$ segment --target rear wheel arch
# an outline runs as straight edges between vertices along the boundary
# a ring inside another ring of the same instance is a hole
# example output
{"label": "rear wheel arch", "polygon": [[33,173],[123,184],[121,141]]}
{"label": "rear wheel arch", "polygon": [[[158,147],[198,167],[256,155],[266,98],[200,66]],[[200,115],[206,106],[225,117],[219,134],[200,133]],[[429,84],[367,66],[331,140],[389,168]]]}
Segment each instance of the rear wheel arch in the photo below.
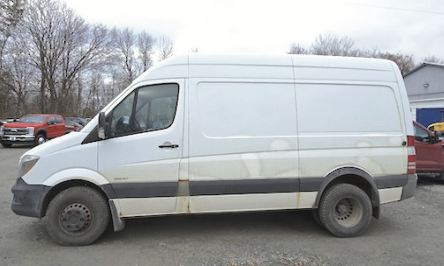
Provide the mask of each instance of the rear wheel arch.
{"label": "rear wheel arch", "polygon": [[373,210],[372,212],[372,216],[378,219],[379,217],[379,212],[380,200],[378,190],[376,185],[373,179],[369,174],[362,170],[357,168],[351,167],[348,167],[337,169],[328,174],[325,178],[319,189],[317,197],[315,203],[315,207],[318,208],[321,200],[325,193],[329,188],[338,184],[344,183],[354,185],[364,191],[368,196],[371,202]]}

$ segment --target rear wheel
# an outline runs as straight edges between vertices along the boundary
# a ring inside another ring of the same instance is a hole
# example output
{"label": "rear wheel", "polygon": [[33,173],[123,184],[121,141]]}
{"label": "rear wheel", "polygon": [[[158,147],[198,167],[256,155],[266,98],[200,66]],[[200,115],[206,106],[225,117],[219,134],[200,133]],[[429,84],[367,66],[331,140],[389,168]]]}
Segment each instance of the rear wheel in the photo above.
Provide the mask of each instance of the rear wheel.
{"label": "rear wheel", "polygon": [[41,134],[38,134],[35,138],[35,145],[40,145],[44,143],[45,141],[46,143],[46,139],[45,135]]}
{"label": "rear wheel", "polygon": [[372,207],[371,202],[367,194],[362,190],[356,186],[349,184],[338,184],[328,189],[323,196],[320,203],[318,212],[320,220],[323,226],[334,235],[340,237],[352,237],[360,235],[366,231],[370,225],[372,217]]}
{"label": "rear wheel", "polygon": [[73,187],[63,191],[56,195],[49,205],[46,214],[48,234],[58,243],[64,245],[86,245],[90,244],[99,238],[106,229],[110,219],[110,213],[108,204],[105,198],[97,191],[88,187]]}

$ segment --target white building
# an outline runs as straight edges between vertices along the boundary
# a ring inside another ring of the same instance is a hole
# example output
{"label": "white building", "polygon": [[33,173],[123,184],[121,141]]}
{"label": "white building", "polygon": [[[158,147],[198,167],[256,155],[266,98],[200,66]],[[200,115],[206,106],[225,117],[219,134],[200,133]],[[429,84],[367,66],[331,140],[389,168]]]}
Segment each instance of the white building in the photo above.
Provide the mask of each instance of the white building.
{"label": "white building", "polygon": [[444,100],[444,64],[427,63],[423,63],[411,71],[411,72],[404,76],[404,80],[412,111],[412,118],[425,125],[426,126],[435,122],[443,122]]}

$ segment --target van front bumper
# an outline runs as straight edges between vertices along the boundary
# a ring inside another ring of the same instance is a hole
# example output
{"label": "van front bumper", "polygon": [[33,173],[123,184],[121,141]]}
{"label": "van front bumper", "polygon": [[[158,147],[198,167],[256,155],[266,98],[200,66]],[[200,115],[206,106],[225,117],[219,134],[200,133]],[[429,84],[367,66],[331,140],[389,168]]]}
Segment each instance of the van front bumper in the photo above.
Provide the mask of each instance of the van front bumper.
{"label": "van front bumper", "polygon": [[22,178],[18,178],[14,186],[12,187],[13,199],[11,206],[13,212],[19,215],[40,218],[44,216],[42,212],[42,204],[43,200],[50,189],[50,187],[42,185],[30,185],[25,182]]}

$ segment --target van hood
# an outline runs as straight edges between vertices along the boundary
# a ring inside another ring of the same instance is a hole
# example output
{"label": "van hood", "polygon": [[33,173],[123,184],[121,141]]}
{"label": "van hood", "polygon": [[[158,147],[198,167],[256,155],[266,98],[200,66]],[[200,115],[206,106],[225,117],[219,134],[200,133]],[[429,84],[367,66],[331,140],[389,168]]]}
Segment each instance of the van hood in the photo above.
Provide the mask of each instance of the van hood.
{"label": "van hood", "polygon": [[85,139],[88,134],[80,132],[72,132],[61,137],[55,138],[35,147],[24,154],[25,155],[33,155],[42,156],[53,153],[70,148],[71,147],[80,145],[83,140]]}

